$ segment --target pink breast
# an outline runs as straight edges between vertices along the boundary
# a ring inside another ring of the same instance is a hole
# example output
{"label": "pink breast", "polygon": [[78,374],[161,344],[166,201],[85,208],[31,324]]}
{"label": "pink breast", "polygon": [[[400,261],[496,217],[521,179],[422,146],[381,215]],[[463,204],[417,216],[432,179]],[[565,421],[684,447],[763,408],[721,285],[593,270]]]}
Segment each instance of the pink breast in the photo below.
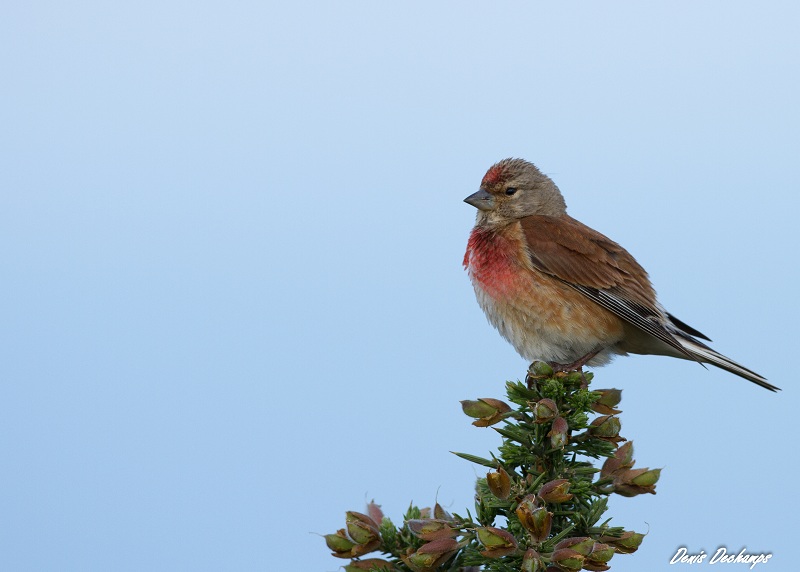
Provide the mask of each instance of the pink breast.
{"label": "pink breast", "polygon": [[519,262],[518,257],[521,247],[517,240],[486,230],[475,228],[470,235],[463,263],[476,285],[481,287],[486,293],[493,297],[505,297],[513,294],[520,289],[524,271]]}

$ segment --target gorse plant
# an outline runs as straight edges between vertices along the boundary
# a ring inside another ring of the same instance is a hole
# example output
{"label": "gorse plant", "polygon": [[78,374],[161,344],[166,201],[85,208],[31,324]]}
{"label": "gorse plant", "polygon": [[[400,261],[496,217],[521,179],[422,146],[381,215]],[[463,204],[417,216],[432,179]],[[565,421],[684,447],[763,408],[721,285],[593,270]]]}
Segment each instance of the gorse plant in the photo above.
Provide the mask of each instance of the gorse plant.
{"label": "gorse plant", "polygon": [[[592,373],[574,372],[556,373],[544,362],[533,363],[524,382],[507,382],[507,402],[489,398],[462,401],[462,408],[477,427],[491,427],[504,437],[497,455],[486,458],[464,453],[454,454],[489,469],[487,476],[477,480],[474,512],[467,510],[464,516],[448,513],[437,503],[433,509],[410,506],[400,528],[382,514],[379,506],[371,502],[366,513],[347,512],[345,528],[324,537],[334,556],[351,560],[344,570],[410,571],[415,572],[455,571],[468,572],[480,570],[502,572],[609,570],[612,556],[636,552],[645,535],[610,525],[610,518],[603,519],[609,495],[632,496],[654,492],[661,469],[633,469],[633,444],[620,436],[620,390],[589,390]],[[600,469],[594,466],[595,459],[606,458]],[[382,552],[382,558],[363,557],[374,552]]]}

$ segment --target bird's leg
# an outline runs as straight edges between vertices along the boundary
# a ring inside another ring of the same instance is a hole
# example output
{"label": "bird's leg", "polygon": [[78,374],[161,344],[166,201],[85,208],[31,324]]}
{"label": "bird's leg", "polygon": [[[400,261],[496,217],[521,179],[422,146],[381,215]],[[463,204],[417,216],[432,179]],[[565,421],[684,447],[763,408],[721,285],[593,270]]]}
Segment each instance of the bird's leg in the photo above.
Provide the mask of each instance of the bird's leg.
{"label": "bird's leg", "polygon": [[582,370],[580,369],[600,352],[602,348],[599,348],[568,364],[562,364],[554,362],[547,362],[553,368],[554,372],[565,372]]}

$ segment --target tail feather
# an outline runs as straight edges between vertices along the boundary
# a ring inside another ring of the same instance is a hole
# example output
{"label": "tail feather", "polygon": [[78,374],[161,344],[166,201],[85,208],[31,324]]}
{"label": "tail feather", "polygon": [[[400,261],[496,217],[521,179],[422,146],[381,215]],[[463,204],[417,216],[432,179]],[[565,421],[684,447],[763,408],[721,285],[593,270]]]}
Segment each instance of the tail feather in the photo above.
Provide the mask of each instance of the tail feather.
{"label": "tail feather", "polygon": [[682,332],[676,332],[678,335],[676,337],[682,346],[699,361],[713,365],[750,381],[771,391],[778,391],[781,389],[769,383],[764,377],[721,354],[690,336]]}

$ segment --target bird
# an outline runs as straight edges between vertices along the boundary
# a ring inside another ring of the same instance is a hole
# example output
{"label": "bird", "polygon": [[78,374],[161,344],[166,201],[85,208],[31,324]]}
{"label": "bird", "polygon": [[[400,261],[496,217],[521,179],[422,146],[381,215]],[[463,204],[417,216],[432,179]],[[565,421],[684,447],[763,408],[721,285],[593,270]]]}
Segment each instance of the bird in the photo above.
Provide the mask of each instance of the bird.
{"label": "bird", "polygon": [[570,371],[605,365],[615,356],[633,354],[670,356],[712,365],[737,375],[771,391],[780,390],[762,376],[708,347],[709,338],[666,311],[658,301],[647,273],[628,251],[604,235],[568,215],[565,200],[556,184],[532,163],[518,158],[507,158],[491,166],[483,177],[478,191],[463,200],[477,209],[476,222],[470,234],[463,263],[474,288],[477,300],[490,322],[524,359],[545,361],[557,371]]}

